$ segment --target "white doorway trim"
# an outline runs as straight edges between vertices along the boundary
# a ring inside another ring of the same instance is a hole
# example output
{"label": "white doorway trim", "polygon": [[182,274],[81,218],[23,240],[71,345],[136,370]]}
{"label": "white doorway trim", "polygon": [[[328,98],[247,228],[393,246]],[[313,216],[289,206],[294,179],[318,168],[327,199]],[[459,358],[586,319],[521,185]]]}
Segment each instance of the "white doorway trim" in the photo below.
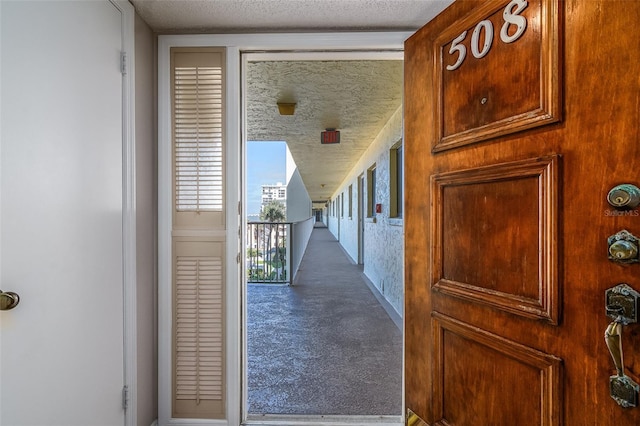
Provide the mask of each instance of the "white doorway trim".
{"label": "white doorway trim", "polygon": [[364,208],[365,204],[364,201],[364,174],[360,174],[357,179],[357,185],[358,215],[358,256],[357,263],[363,266],[364,262],[364,246],[365,242],[364,237],[364,229],[365,213]]}
{"label": "white doorway trim", "polygon": [[125,415],[125,426],[134,426],[138,424],[137,417],[137,262],[136,222],[136,160],[135,153],[136,149],[135,138],[135,12],[133,6],[127,0],[109,0],[122,14],[122,50],[124,54],[125,68],[122,81],[123,117],[122,135],[123,145],[123,246],[123,302],[124,328],[123,332],[124,340],[124,377],[123,402],[126,406]]}
{"label": "white doorway trim", "polygon": [[[239,34],[209,35],[167,35],[158,37],[158,209],[158,240],[159,244],[158,299],[159,425],[269,425],[283,424],[281,420],[270,421],[266,420],[248,422],[245,401],[246,380],[242,363],[246,361],[246,338],[242,320],[246,317],[242,303],[244,296],[244,272],[237,262],[236,254],[243,253],[241,241],[237,236],[245,233],[244,205],[245,201],[242,190],[246,178],[242,174],[246,131],[243,130],[244,113],[241,109],[244,83],[241,71],[243,53],[274,53],[287,54],[305,52],[310,55],[326,54],[347,56],[352,52],[402,51],[404,42],[412,33],[406,32],[373,32],[367,33]],[[227,136],[226,155],[227,203],[226,324],[226,335],[227,419],[223,421],[184,420],[171,418],[171,252],[170,236],[171,228],[171,177],[169,65],[169,52],[171,47],[186,47],[211,46],[226,47],[227,115],[226,122]],[[369,423],[364,419],[340,419],[339,423],[332,421],[317,423],[318,418],[313,424],[381,424],[378,422]],[[309,424],[315,419],[298,417],[291,424]],[[402,419],[398,418],[393,424],[401,424]]]}

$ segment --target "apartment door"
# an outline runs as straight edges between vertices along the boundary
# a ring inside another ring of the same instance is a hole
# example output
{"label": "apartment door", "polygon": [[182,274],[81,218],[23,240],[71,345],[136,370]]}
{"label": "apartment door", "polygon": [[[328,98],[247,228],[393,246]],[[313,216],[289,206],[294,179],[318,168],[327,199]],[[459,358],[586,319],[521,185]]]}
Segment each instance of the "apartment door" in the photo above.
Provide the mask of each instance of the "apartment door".
{"label": "apartment door", "polygon": [[[624,183],[640,186],[640,53],[638,49],[640,2],[593,0],[502,0],[456,2],[409,39],[405,45],[406,247],[406,407],[411,410],[410,423],[459,426],[476,425],[640,425],[640,408],[625,408],[619,404],[636,404],[637,393],[632,382],[640,383],[640,324],[610,325],[614,319],[634,312],[635,300],[625,288],[609,294],[609,317],[605,311],[605,291],[624,283],[640,292],[640,267],[635,236],[640,235],[640,211],[636,205],[638,194],[628,187],[611,194],[614,206],[607,201],[610,189]],[[605,342],[605,329],[614,355]]]}
{"label": "apartment door", "polygon": [[19,304],[11,310],[0,312],[0,425],[124,425],[123,392],[123,191],[122,186],[123,96],[120,54],[122,47],[122,13],[108,1],[85,2],[2,2],[0,23],[2,47],[0,234],[1,252],[0,289],[20,295]]}
{"label": "apartment door", "polygon": [[341,235],[340,236],[342,218],[343,214],[343,193],[336,198],[337,208],[337,212],[336,216],[337,220],[337,237],[338,241],[340,241]]}

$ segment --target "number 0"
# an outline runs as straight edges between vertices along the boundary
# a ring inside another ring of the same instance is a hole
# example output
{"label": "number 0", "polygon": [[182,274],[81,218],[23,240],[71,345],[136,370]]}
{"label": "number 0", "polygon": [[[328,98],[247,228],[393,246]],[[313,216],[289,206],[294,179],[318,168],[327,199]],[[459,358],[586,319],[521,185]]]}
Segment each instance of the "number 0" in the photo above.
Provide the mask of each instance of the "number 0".
{"label": "number 0", "polygon": [[[477,24],[472,34],[471,43],[471,47],[472,53],[475,58],[479,59],[485,56],[489,51],[491,47],[493,40],[493,23],[489,20],[483,20]],[[482,48],[481,49],[479,45],[479,41],[480,33],[483,28],[485,36],[484,41]]]}

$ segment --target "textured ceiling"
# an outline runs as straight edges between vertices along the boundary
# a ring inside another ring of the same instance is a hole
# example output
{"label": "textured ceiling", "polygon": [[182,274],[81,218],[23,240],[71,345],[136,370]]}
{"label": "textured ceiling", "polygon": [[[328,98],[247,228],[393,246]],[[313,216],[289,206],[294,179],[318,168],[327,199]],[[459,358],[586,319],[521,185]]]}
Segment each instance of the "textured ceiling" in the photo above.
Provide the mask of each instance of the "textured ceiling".
{"label": "textured ceiling", "polygon": [[139,14],[152,29],[160,33],[193,32],[248,32],[265,31],[269,32],[347,30],[416,30],[430,20],[452,2],[452,0],[130,0]]}
{"label": "textured ceiling", "polygon": [[[312,200],[328,200],[394,112],[402,105],[403,62],[396,60],[379,60],[375,61],[299,61],[253,62],[249,64],[247,74],[247,141],[286,141]],[[320,132],[328,128],[334,128],[340,131],[340,144],[324,145],[320,143]],[[296,103],[295,114],[291,116],[280,116],[276,102]]]}
{"label": "textured ceiling", "polygon": [[[286,140],[312,200],[327,200],[338,188],[345,176],[402,102],[402,61],[321,61],[251,62],[247,73],[247,124],[248,140]],[[418,29],[451,4],[454,0],[130,0],[143,20],[157,33],[237,33],[278,32],[392,31],[412,31]],[[341,143],[337,145],[320,145],[320,132],[327,128],[336,128],[341,131]],[[297,103],[295,116],[279,116],[276,105],[278,101]]]}

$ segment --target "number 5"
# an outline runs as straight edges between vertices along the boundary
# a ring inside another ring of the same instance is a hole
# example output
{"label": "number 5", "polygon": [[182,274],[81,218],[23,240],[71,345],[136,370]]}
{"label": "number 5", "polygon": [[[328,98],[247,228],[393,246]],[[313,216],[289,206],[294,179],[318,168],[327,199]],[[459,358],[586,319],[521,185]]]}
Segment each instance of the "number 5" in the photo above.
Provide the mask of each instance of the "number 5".
{"label": "number 5", "polygon": [[466,56],[466,47],[461,44],[457,44],[463,41],[467,34],[467,31],[465,31],[452,41],[449,51],[450,54],[454,54],[455,51],[458,51],[459,53],[457,60],[453,65],[447,65],[446,70],[452,71],[460,67]]}

